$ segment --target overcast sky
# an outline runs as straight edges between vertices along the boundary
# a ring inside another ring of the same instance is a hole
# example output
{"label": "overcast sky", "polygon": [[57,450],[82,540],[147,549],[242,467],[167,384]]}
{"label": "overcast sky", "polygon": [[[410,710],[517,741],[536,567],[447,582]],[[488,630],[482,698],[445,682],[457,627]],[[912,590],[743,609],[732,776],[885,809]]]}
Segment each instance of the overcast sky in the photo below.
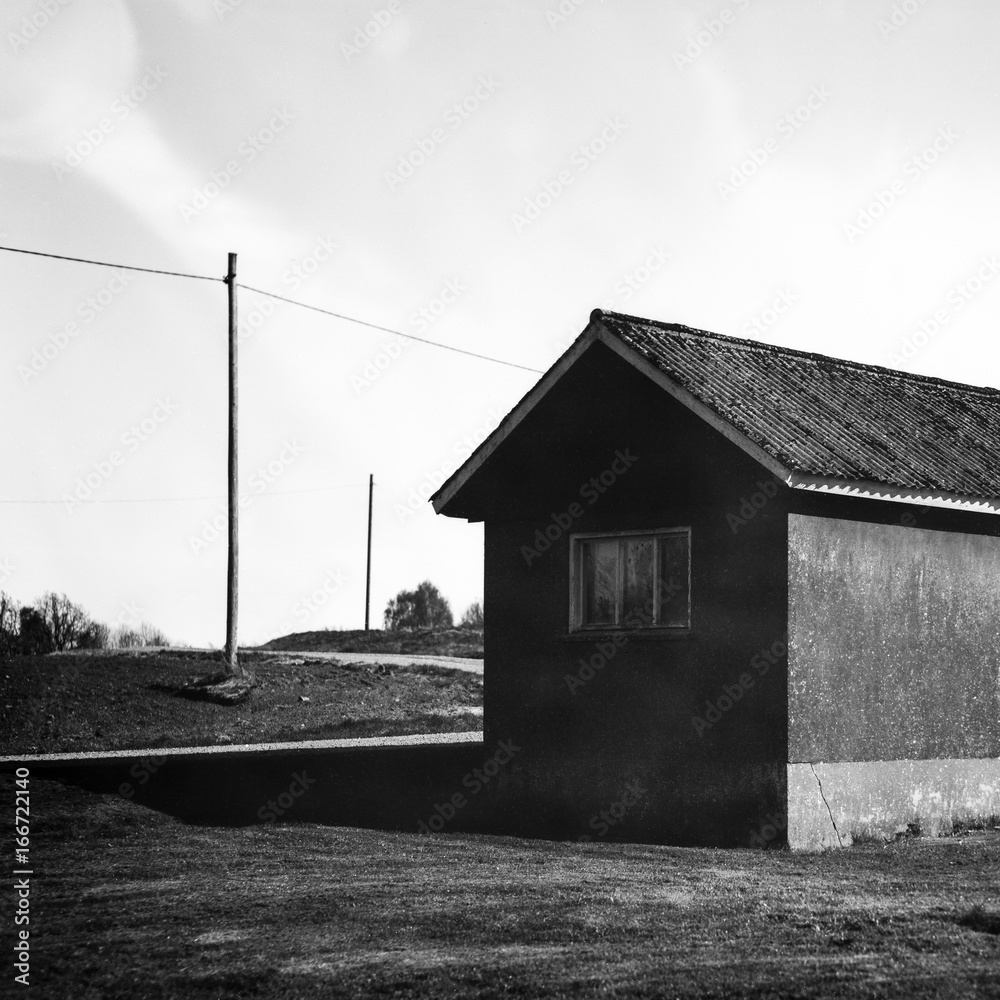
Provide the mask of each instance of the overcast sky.
{"label": "overcast sky", "polygon": [[[728,3],[450,2],[277,3],[260,0],[7,0],[0,34],[0,244],[215,277],[225,275],[227,251],[238,252],[240,281],[370,322],[543,371],[561,354],[596,306],[972,383],[998,386],[1000,94],[1000,6],[987,0],[732,0]],[[177,642],[221,646],[224,640],[226,543],[221,526],[226,486],[226,285],[0,252],[0,298],[5,362],[0,367],[0,587],[25,603],[54,588],[106,622],[147,619]],[[398,590],[430,577],[459,613],[482,594],[482,527],[436,516],[424,497],[534,384],[538,374],[411,342],[242,291],[240,377],[242,491],[240,641],[254,644],[290,630],[363,625],[367,474],[376,476],[372,619]]]}

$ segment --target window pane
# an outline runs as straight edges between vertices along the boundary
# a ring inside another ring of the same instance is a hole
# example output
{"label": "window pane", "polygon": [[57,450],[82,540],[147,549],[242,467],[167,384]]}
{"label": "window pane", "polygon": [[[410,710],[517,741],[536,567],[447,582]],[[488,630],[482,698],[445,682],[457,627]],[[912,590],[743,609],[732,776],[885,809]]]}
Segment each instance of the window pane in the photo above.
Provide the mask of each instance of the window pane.
{"label": "window pane", "polygon": [[631,621],[631,625],[647,625],[651,623],[654,604],[654,541],[651,537],[642,539],[625,539],[624,593],[621,621]]}
{"label": "window pane", "polygon": [[583,624],[587,625],[615,623],[618,557],[619,546],[617,540],[596,540],[583,543],[584,604],[583,611]]}
{"label": "window pane", "polygon": [[659,539],[660,551],[660,568],[658,624],[665,626],[684,627],[689,626],[689,536],[685,533],[664,536]]}

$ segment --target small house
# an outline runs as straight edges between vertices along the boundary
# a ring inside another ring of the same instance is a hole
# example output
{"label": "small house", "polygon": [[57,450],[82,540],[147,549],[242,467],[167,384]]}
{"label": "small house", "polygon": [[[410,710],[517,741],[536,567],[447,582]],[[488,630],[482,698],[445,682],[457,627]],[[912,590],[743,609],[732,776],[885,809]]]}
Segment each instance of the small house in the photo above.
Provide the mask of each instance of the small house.
{"label": "small house", "polygon": [[710,845],[842,846],[861,836],[940,832],[1000,813],[1000,392],[597,310],[583,333],[432,498],[437,513],[485,523],[485,742],[516,748],[500,777],[494,814],[505,830],[526,835]]}

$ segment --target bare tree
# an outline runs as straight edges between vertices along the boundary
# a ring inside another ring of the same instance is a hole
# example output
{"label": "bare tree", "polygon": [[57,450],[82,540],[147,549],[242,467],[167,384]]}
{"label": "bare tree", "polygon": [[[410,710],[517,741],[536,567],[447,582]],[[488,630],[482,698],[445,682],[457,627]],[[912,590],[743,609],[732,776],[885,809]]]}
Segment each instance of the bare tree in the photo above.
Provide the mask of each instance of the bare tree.
{"label": "bare tree", "polygon": [[36,604],[36,608],[50,630],[54,647],[58,651],[75,648],[82,634],[90,623],[87,613],[79,606],[70,601],[66,595],[48,591]]}
{"label": "bare tree", "polygon": [[0,591],[0,656],[8,656],[19,648],[19,616],[20,608],[18,602],[5,592]]}
{"label": "bare tree", "polygon": [[111,632],[108,638],[108,644],[110,648],[123,649],[138,647],[169,646],[170,642],[163,632],[151,624],[141,621],[137,627],[120,625]]}
{"label": "bare tree", "polygon": [[484,623],[484,615],[482,606],[480,602],[476,601],[471,604],[465,611],[462,616],[460,624],[461,627],[474,628],[478,629],[483,627]]}

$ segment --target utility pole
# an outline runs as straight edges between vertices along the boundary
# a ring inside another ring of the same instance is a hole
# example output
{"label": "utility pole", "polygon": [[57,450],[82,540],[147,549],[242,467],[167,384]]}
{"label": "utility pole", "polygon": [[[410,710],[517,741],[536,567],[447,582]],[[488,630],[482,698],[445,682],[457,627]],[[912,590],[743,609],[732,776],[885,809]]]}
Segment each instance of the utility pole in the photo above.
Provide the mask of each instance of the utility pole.
{"label": "utility pole", "polygon": [[227,579],[227,615],[225,657],[227,673],[231,676],[243,677],[238,661],[237,623],[238,619],[238,480],[237,423],[238,386],[237,375],[237,335],[238,331],[236,270],[237,258],[236,253],[229,253],[227,274],[229,315],[228,364],[228,552]]}
{"label": "utility pole", "polygon": [[372,531],[372,507],[373,485],[373,474],[369,474],[369,483],[368,522],[367,546],[366,587],[365,612],[365,634],[368,635],[369,630],[370,591],[371,575],[371,553]]}

